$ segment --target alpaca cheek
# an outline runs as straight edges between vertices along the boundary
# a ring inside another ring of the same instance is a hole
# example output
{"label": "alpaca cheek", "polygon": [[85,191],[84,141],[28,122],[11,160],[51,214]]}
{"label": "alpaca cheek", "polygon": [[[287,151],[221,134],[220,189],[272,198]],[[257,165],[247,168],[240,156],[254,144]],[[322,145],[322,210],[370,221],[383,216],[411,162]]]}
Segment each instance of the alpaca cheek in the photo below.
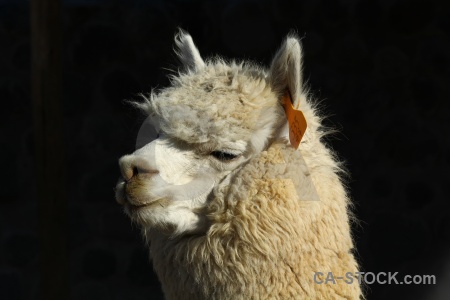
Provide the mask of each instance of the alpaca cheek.
{"label": "alpaca cheek", "polygon": [[193,180],[191,173],[199,168],[199,165],[193,160],[194,152],[182,151],[173,147],[170,147],[166,141],[162,140],[156,142],[154,149],[154,162],[161,178],[165,181],[167,185],[183,185],[188,183]]}

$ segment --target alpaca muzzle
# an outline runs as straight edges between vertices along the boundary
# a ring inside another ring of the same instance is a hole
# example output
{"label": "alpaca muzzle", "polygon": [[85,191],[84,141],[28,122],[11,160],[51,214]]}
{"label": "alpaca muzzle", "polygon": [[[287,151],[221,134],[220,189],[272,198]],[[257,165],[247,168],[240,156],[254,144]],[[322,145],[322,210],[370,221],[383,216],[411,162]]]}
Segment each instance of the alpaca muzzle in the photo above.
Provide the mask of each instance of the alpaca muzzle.
{"label": "alpaca muzzle", "polygon": [[119,165],[122,176],[116,186],[115,194],[117,202],[122,205],[128,204],[137,207],[144,206],[148,204],[142,192],[144,188],[145,182],[151,179],[151,177],[159,173],[159,171],[153,169],[146,160],[141,157],[134,155],[124,155],[119,161]]}
{"label": "alpaca muzzle", "polygon": [[128,182],[139,174],[151,175],[152,174],[157,174],[160,172],[154,169],[145,159],[134,155],[124,155],[119,161],[119,165],[121,172],[122,176],[126,182]]}

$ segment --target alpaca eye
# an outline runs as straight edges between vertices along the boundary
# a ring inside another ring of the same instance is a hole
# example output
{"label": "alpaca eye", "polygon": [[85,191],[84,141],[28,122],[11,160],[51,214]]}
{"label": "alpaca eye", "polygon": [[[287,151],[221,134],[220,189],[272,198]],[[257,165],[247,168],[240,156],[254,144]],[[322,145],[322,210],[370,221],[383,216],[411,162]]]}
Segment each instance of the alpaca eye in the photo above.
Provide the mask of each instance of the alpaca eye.
{"label": "alpaca eye", "polygon": [[221,161],[229,161],[234,159],[238,156],[237,155],[225,152],[219,151],[215,151],[211,152],[212,157],[213,156],[217,159]]}

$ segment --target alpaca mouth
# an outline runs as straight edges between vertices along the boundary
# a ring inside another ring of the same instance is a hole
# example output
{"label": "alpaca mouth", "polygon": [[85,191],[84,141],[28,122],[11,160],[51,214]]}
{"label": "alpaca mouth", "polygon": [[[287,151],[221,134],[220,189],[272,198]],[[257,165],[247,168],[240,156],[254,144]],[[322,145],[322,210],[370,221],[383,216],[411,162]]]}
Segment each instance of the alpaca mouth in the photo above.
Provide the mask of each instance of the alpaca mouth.
{"label": "alpaca mouth", "polygon": [[132,203],[128,202],[124,205],[131,207],[129,208],[133,210],[138,210],[142,208],[144,208],[149,206],[154,202],[150,203],[142,204],[138,205],[130,204]]}
{"label": "alpaca mouth", "polygon": [[125,207],[126,213],[133,214],[138,212],[158,205],[164,207],[163,202],[161,198],[155,199],[148,201],[138,201],[135,196],[127,192],[127,182],[120,178],[115,190],[115,197],[117,202]]}
{"label": "alpaca mouth", "polygon": [[128,202],[125,204],[125,208],[128,212],[133,213],[137,212],[146,208],[152,205],[153,203],[153,202],[149,204],[135,205],[132,204]]}
{"label": "alpaca mouth", "polygon": [[137,211],[154,206],[160,202],[161,199],[153,199],[150,201],[145,202],[137,201],[132,196],[125,192],[125,201],[124,205],[132,211]]}
{"label": "alpaca mouth", "polygon": [[115,192],[115,196],[116,200],[119,204],[131,207],[134,210],[138,209],[143,208],[152,204],[157,200],[148,201],[144,202],[145,201],[139,201],[133,193],[130,193],[129,188],[127,185],[127,182],[122,179],[120,179],[116,187]]}
{"label": "alpaca mouth", "polygon": [[145,204],[135,205],[128,202],[124,204],[125,212],[133,219],[141,215],[141,212],[148,211],[153,209],[156,207],[165,207],[165,203],[164,199],[157,199]]}

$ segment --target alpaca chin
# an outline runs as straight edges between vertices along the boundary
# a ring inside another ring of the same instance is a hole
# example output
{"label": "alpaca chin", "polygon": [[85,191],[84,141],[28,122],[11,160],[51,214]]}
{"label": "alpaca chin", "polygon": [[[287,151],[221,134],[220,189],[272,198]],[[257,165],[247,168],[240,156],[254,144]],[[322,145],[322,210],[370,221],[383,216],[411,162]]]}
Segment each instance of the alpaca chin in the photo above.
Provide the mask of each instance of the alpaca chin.
{"label": "alpaca chin", "polygon": [[162,199],[154,202],[148,206],[140,207],[131,207],[126,204],[125,207],[125,211],[132,221],[140,225],[145,231],[162,233],[163,235],[176,236],[190,234],[198,234],[206,232],[207,228],[206,218],[194,211],[180,206],[175,203],[165,199]]}
{"label": "alpaca chin", "polygon": [[144,185],[142,176],[141,178],[135,178],[127,182],[120,180],[116,187],[116,201],[124,207],[124,211],[130,218],[136,224],[147,230],[161,232],[165,234],[174,236],[184,234],[190,234],[204,232],[206,231],[206,219],[203,215],[204,204],[213,187],[211,186],[207,187],[202,194],[197,195],[195,198],[192,193],[190,198],[186,198],[186,193],[184,193],[185,197],[176,197],[177,189],[178,186],[167,186],[164,190],[164,197],[149,194],[151,188],[151,184]]}

